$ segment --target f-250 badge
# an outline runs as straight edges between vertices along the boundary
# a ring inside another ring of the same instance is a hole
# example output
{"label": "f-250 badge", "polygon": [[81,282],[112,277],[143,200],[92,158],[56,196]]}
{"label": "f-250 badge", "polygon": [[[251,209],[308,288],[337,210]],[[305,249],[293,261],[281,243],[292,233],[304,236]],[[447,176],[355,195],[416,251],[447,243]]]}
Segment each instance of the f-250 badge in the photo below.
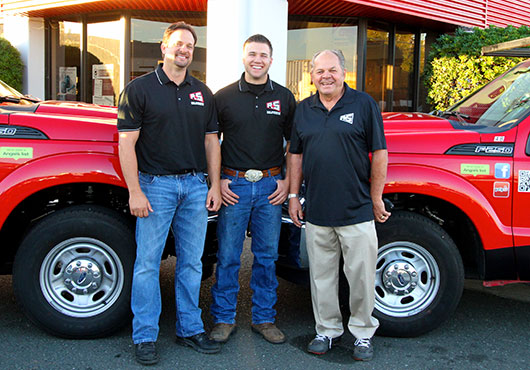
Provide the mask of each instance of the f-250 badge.
{"label": "f-250 badge", "polygon": [[0,135],[3,136],[14,136],[16,133],[17,129],[16,128],[6,127],[2,127],[4,128],[0,128]]}

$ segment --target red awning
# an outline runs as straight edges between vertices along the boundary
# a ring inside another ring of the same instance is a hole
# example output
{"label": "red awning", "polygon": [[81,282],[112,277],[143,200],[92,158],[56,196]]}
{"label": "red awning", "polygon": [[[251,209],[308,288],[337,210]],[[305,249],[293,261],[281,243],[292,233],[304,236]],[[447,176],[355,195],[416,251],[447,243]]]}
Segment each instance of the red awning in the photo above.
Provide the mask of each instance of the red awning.
{"label": "red awning", "polygon": [[[485,27],[490,24],[503,27],[509,24],[517,26],[530,23],[530,4],[515,0],[353,0],[288,0],[289,10],[289,15],[308,15],[350,17],[363,17],[388,21],[394,23],[407,24],[440,30],[449,30],[457,26],[470,26]],[[120,12],[124,10],[141,11],[172,11],[207,12],[207,0],[56,0],[0,0],[2,5],[1,10],[4,15],[17,14],[22,14],[34,17],[59,17],[95,13]]]}

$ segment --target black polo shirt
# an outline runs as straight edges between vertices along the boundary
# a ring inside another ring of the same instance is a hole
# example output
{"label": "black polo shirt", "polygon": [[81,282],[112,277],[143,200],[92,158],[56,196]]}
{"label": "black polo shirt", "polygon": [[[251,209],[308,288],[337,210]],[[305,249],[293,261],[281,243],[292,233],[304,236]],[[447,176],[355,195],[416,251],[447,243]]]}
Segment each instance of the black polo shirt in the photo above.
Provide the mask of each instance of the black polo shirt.
{"label": "black polo shirt", "polygon": [[215,94],[215,100],[219,122],[219,128],[223,135],[222,146],[222,166],[240,170],[257,169],[266,169],[282,165],[284,156],[283,138],[289,141],[296,104],[293,94],[286,88],[268,79],[262,91],[257,95],[251,91],[243,75],[240,80],[223,88]]}
{"label": "black polo shirt", "polygon": [[184,81],[178,86],[167,77],[160,64],[156,70],[133,80],[127,85],[121,94],[118,105],[118,128],[119,132],[141,130],[136,146],[138,168],[142,172],[154,175],[168,175],[180,173],[185,170],[206,171],[205,134],[210,133],[217,133],[218,127],[213,95],[207,86],[187,73]]}
{"label": "black polo shirt", "polygon": [[373,220],[372,202],[370,195],[370,182],[371,169],[369,153],[386,148],[382,117],[376,102],[368,94],[354,90],[345,85],[344,95],[329,112],[320,101],[318,93],[304,100],[298,105],[294,120],[293,132],[291,138],[290,153],[303,154],[303,174],[306,186],[306,220],[313,224],[323,226],[345,226]]}

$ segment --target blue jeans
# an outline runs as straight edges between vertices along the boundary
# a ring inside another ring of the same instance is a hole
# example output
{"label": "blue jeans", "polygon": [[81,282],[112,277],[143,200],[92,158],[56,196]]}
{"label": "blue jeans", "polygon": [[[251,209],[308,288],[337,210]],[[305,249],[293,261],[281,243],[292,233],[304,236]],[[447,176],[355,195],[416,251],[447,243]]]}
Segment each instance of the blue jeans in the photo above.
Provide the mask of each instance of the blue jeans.
{"label": "blue jeans", "polygon": [[254,256],[250,286],[253,292],[252,301],[252,321],[256,324],[274,322],[276,313],[274,308],[277,298],[276,291],[278,284],[275,272],[275,262],[278,257],[278,246],[281,224],[281,205],[271,205],[267,197],[276,190],[279,176],[271,177],[266,177],[257,182],[252,183],[243,178],[224,175],[221,177],[231,179],[230,189],[240,197],[235,205],[222,206],[218,216],[217,235],[219,243],[219,249],[217,255],[216,282],[212,288],[212,296],[213,300],[211,311],[215,323],[235,323],[237,299],[239,288],[238,278],[240,266],[240,256],[242,252],[245,235],[249,221],[252,238],[251,250]]}
{"label": "blue jeans", "polygon": [[141,188],[155,211],[145,218],[137,218],[136,233],[137,251],[132,284],[131,309],[134,315],[132,336],[134,344],[157,341],[159,329],[158,323],[161,310],[161,301],[159,279],[160,262],[170,227],[172,228],[175,239],[176,265],[175,274],[176,322],[176,335],[186,337],[204,332],[200,309],[198,305],[202,272],[201,258],[203,253],[208,214],[206,206],[207,187],[203,173],[167,176],[156,176],[140,173],[139,178]]}

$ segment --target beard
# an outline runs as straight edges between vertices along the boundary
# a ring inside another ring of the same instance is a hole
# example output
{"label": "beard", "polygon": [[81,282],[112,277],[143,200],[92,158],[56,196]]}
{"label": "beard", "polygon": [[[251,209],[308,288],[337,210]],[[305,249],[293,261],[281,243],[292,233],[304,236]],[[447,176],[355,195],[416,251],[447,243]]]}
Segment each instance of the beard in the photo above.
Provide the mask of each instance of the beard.
{"label": "beard", "polygon": [[[186,68],[191,64],[192,60],[191,56],[187,56],[182,54],[178,54],[174,55],[168,55],[169,58],[172,59],[172,64],[180,68]],[[179,58],[178,58],[179,55],[182,55],[187,57],[188,58],[183,60]]]}

